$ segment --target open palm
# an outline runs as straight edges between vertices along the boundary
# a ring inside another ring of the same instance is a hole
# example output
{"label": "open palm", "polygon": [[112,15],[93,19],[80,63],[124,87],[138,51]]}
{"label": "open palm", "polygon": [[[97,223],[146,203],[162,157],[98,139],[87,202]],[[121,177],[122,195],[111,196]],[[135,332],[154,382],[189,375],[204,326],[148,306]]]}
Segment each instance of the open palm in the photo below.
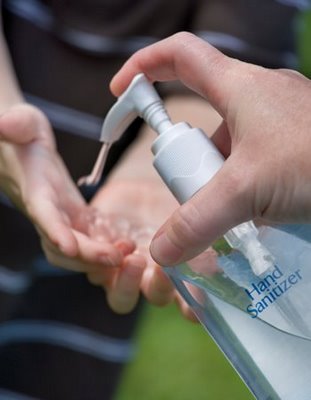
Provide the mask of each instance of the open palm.
{"label": "open palm", "polygon": [[[53,264],[78,271],[89,272],[93,266],[104,265],[111,267],[119,266],[122,261],[123,253],[113,243],[100,243],[89,237],[87,227],[81,224],[81,215],[88,212],[89,207],[85,202],[71,179],[63,162],[56,150],[53,134],[49,123],[45,116],[37,108],[27,105],[17,105],[8,110],[0,119],[0,154],[1,188],[18,208],[33,222],[40,236],[43,248],[48,258]],[[131,251],[126,248],[126,242],[121,249],[126,252]]]}

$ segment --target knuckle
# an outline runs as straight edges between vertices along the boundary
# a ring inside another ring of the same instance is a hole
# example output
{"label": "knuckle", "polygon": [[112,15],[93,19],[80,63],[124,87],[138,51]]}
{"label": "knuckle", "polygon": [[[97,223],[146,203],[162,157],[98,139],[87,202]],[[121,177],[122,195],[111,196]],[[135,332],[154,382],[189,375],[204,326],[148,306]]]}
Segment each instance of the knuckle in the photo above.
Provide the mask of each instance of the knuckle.
{"label": "knuckle", "polygon": [[287,81],[298,80],[306,80],[305,76],[298,71],[297,70],[285,69],[279,69],[274,71],[277,76]]}
{"label": "knuckle", "polygon": [[[252,160],[246,159],[240,156],[240,163],[235,167],[228,169],[226,175],[226,180],[223,186],[223,190],[225,191],[225,195],[229,200],[229,206],[233,208],[240,208],[240,213],[244,215],[244,218],[251,218],[253,215],[254,194],[256,191],[256,183],[258,174],[256,165],[252,165]],[[249,168],[242,168],[241,165],[249,165]]]}
{"label": "knuckle", "polygon": [[184,244],[188,245],[202,241],[202,235],[204,234],[204,230],[202,228],[202,223],[203,217],[197,208],[192,202],[189,202],[184,205],[177,211],[173,214],[171,222],[171,239],[175,245],[183,246]]}
{"label": "knuckle", "polygon": [[185,31],[180,31],[172,36],[172,40],[177,42],[178,43],[186,43],[190,41],[197,40],[197,37],[193,34],[191,32]]}

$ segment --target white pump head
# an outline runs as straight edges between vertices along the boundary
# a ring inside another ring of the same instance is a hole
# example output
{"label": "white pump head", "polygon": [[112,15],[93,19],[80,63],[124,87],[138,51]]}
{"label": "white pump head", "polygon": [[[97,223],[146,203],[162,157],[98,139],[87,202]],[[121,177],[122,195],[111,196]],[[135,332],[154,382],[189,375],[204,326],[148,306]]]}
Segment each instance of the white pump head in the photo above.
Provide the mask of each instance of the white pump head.
{"label": "white pump head", "polygon": [[110,110],[105,119],[101,132],[100,141],[108,143],[112,143],[118,140],[122,135],[126,129],[134,120],[138,116],[142,117],[154,130],[160,134],[161,132],[165,131],[172,126],[170,119],[165,110],[161,99],[152,84],[147,79],[143,73],[136,75],[127,89],[118,99],[118,100]]}

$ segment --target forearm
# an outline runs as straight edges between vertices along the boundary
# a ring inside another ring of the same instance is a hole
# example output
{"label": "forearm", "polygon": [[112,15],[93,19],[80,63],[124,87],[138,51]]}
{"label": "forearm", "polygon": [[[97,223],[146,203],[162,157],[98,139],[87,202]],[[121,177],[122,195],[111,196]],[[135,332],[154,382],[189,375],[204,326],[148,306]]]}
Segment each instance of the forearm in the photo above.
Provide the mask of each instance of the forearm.
{"label": "forearm", "polygon": [[[1,14],[1,0],[0,1],[0,78],[1,82],[0,99],[0,116],[13,105],[23,101],[23,97],[16,79],[14,71],[7,46],[4,38]],[[14,146],[13,146],[4,140],[0,142],[0,189],[5,192],[12,198],[17,198],[19,197],[17,193],[19,191],[15,177],[20,176],[20,164],[17,159],[17,155]],[[0,136],[1,138],[5,137],[5,132],[0,132]]]}
{"label": "forearm", "polygon": [[[7,47],[4,37],[3,33],[1,17],[0,19],[0,77],[1,81],[0,100],[0,114],[11,106],[15,104],[23,101],[23,97],[16,78],[12,64]],[[1,0],[0,2],[0,8],[1,6]]]}

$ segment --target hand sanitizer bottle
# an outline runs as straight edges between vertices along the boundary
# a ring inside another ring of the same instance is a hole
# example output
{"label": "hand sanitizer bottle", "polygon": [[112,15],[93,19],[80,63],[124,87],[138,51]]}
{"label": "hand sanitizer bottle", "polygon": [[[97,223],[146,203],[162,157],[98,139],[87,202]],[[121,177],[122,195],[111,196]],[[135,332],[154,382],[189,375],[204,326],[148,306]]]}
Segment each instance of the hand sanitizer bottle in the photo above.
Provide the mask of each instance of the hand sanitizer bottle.
{"label": "hand sanitizer bottle", "polygon": [[[269,226],[256,227],[250,220],[232,229],[224,235],[224,241],[215,243],[214,249],[208,249],[195,259],[175,267],[164,267],[176,287],[193,309],[201,322],[214,339],[256,398],[260,400],[311,400],[311,392],[311,231],[311,225]],[[159,135],[153,144],[154,165],[165,183],[180,203],[185,202],[206,184],[222,166],[224,161],[222,156],[214,145],[202,131],[184,122],[173,124],[166,112],[162,102],[154,88],[143,75],[139,73],[109,112],[103,124],[101,139],[106,146],[118,139],[137,115],[141,116]]]}

